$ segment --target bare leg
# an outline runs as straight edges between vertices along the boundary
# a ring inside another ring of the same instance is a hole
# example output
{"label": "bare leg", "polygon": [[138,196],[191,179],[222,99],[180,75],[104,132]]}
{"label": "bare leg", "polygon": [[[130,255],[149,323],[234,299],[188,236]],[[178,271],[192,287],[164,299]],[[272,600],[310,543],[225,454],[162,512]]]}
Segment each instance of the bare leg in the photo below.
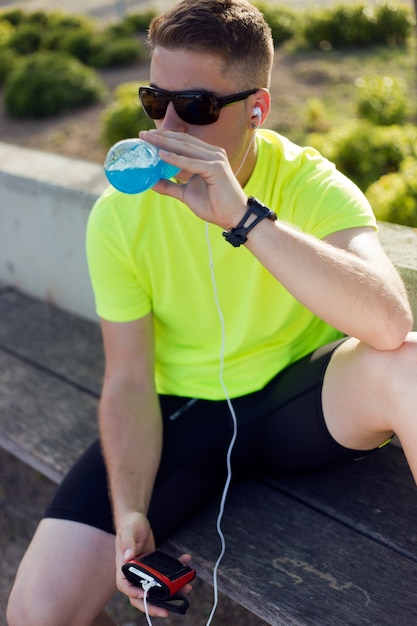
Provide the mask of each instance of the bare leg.
{"label": "bare leg", "polygon": [[20,565],[9,601],[7,616],[9,626],[93,626],[109,626],[114,623],[101,611],[115,592],[115,540],[114,536],[87,525],[65,520],[46,519],[42,520]]}
{"label": "bare leg", "polygon": [[399,437],[415,480],[417,481],[417,333],[410,333],[407,340],[399,349],[391,351],[378,351],[354,339],[350,339],[337,350],[332,358],[325,376],[323,388],[323,406],[326,422],[331,434],[338,442],[347,447],[360,450],[370,449],[379,446],[394,433]]}

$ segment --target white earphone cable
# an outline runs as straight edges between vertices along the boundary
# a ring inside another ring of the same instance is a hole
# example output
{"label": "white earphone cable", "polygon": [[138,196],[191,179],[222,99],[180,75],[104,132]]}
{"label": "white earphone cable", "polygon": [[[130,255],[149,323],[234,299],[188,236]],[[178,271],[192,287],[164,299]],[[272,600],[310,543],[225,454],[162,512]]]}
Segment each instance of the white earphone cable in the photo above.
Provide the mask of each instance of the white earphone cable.
{"label": "white earphone cable", "polygon": [[148,625],[148,626],[152,626],[151,618],[150,618],[148,606],[148,593],[150,589],[154,586],[155,586],[155,583],[151,581],[142,581],[142,587],[144,591],[143,601],[145,610],[145,614]]}
{"label": "white earphone cable", "polygon": [[221,526],[227,495],[232,477],[231,456],[237,436],[237,418],[223,377],[224,367],[225,339],[225,329],[224,318],[219,301],[217,286],[215,278],[212,253],[208,230],[208,224],[207,222],[205,232],[209,255],[209,263],[214,294],[214,298],[221,326],[221,337],[220,360],[219,376],[221,385],[232,417],[233,425],[233,433],[229,445],[226,458],[227,466],[227,476],[221,499],[216,527],[221,543],[221,550],[213,570],[213,583],[214,601],[211,613],[205,626],[210,625],[218,605],[218,569],[226,550],[225,538]]}
{"label": "white earphone cable", "polygon": [[[218,604],[218,570],[221,562],[226,551],[226,544],[224,534],[221,527],[222,518],[223,518],[226,500],[232,477],[231,456],[237,436],[238,427],[236,414],[224,380],[225,333],[225,325],[223,313],[220,304],[215,274],[214,271],[213,254],[209,236],[209,224],[206,222],[205,233],[209,257],[209,265],[213,289],[214,299],[221,327],[221,341],[219,363],[219,380],[232,418],[233,426],[233,433],[229,444],[226,458],[227,468],[227,476],[222,495],[216,524],[216,528],[221,542],[221,549],[218,557],[213,569],[213,588],[214,600],[212,609],[209,617],[205,625],[210,626]],[[242,160],[235,174],[236,179],[245,162],[256,136],[254,133]]]}
{"label": "white earphone cable", "polygon": [[[221,340],[219,362],[219,380],[232,418],[233,426],[233,431],[226,455],[227,475],[220,503],[219,511],[216,523],[216,527],[221,543],[221,549],[213,569],[213,591],[214,599],[212,609],[205,626],[210,626],[218,605],[218,570],[221,562],[226,551],[226,544],[224,534],[221,527],[228,492],[232,478],[231,456],[237,436],[238,427],[236,414],[224,380],[225,331],[225,325],[223,313],[219,302],[217,285],[214,270],[213,257],[208,228],[209,224],[205,223],[205,235],[208,249],[209,259],[209,265],[215,303],[220,323],[221,331]],[[155,584],[142,582],[142,586],[144,590],[144,595],[143,599],[146,617],[148,626],[152,626],[151,618],[149,614],[147,597],[149,590]],[[242,160],[235,174],[236,178],[245,162],[252,145],[255,139],[254,133]]]}

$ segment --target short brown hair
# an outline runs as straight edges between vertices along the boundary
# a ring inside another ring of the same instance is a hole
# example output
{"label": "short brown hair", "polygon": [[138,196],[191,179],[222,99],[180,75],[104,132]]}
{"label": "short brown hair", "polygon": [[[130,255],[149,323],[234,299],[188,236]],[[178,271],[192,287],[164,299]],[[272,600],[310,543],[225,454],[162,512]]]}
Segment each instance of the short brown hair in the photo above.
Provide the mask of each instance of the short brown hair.
{"label": "short brown hair", "polygon": [[150,27],[148,41],[152,52],[158,45],[167,49],[186,49],[196,52],[216,55],[223,60],[224,74],[233,78],[241,90],[269,87],[274,50],[271,30],[260,11],[245,0],[182,0],[178,5],[153,19]]}

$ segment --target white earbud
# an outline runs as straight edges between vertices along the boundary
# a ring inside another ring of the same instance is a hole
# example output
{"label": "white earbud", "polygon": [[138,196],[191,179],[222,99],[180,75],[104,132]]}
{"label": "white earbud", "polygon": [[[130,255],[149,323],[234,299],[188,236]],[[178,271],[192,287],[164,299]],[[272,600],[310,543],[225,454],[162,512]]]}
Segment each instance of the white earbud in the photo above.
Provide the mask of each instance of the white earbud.
{"label": "white earbud", "polygon": [[262,109],[261,111],[260,107],[254,107],[253,111],[253,115],[255,115],[258,119],[257,123],[253,123],[252,126],[253,128],[257,128],[260,126],[261,122],[262,114]]}

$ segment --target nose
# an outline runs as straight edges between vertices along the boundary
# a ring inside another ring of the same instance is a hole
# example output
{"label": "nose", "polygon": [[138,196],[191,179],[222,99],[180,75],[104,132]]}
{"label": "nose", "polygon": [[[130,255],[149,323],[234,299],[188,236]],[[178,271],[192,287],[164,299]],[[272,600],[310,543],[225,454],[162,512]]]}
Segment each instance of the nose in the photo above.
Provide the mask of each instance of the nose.
{"label": "nose", "polygon": [[169,102],[165,116],[161,121],[159,128],[166,130],[171,130],[179,132],[186,132],[186,124],[178,115],[175,110],[173,103]]}

